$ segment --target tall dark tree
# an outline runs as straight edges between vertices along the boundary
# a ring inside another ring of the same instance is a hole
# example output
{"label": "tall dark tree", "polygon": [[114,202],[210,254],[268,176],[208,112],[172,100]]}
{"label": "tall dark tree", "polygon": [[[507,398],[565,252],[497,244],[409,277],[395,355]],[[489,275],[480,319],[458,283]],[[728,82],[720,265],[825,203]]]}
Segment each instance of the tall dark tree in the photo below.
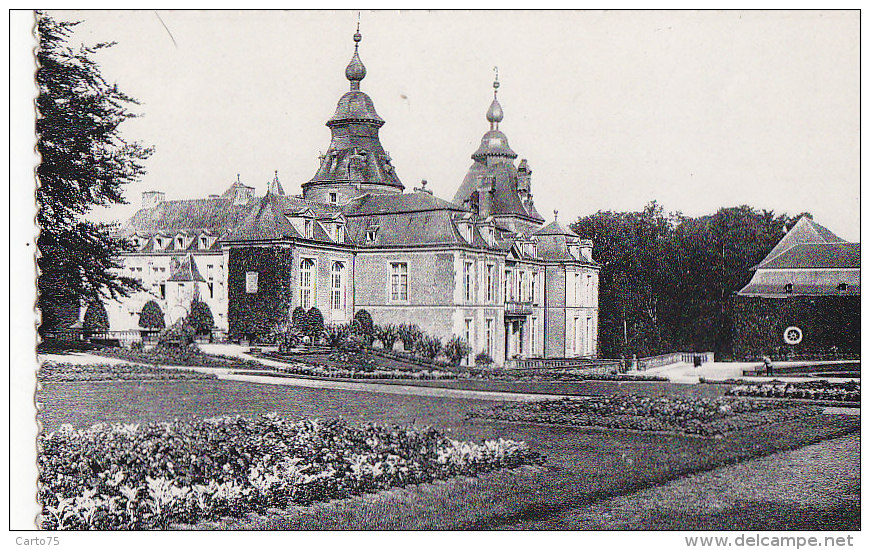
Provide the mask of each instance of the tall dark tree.
{"label": "tall dark tree", "polygon": [[783,235],[783,230],[793,226],[803,214],[792,217],[757,210],[747,206],[721,209],[713,215],[694,218],[677,213],[666,214],[654,201],[641,212],[600,212],[579,219],[571,228],[582,236],[595,240],[595,259],[601,264],[599,308],[599,342],[601,355],[612,357],[637,355],[645,356],[672,351],[712,351],[728,356],[731,351],[731,313],[729,308],[732,295],[750,280],[752,267],[762,260]]}
{"label": "tall dark tree", "polygon": [[165,321],[163,312],[158,303],[154,300],[150,300],[144,304],[139,317],[139,326],[146,329],[165,329]]}
{"label": "tall dark tree", "polygon": [[37,80],[39,88],[37,130],[37,147],[42,159],[37,169],[38,182],[37,199],[39,207],[37,217],[41,230],[37,243],[39,253],[38,304],[42,314],[41,331],[63,329],[74,321],[80,304],[127,295],[139,286],[135,279],[118,275],[113,270],[120,267],[116,259],[119,253],[129,250],[130,243],[114,237],[115,225],[90,222],[84,217],[93,207],[124,203],[122,188],[145,173],[143,162],[153,150],[122,138],[119,128],[124,121],[137,116],[127,109],[138,102],[105,80],[94,58],[96,52],[113,44],[107,43],[73,49],[67,44],[73,28],[78,23],[57,21],[41,12],[37,16],[39,40]]}

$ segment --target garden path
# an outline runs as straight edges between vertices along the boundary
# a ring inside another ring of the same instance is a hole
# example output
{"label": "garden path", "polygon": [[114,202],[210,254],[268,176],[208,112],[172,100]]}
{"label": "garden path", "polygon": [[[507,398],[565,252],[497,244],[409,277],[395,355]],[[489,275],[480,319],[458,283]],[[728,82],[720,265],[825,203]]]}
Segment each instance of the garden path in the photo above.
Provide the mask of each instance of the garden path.
{"label": "garden path", "polygon": [[626,495],[603,500],[544,520],[524,522],[511,527],[520,529],[616,529],[620,530],[699,529],[762,529],[766,530],[807,529],[857,529],[860,523],[860,434],[851,435],[772,455],[687,476],[668,483]]}
{"label": "garden path", "polygon": [[[696,369],[691,363],[682,362],[649,369],[643,371],[631,372],[627,374],[650,375],[664,376],[674,383],[684,383],[688,384],[699,383],[700,377],[710,380],[741,379],[758,381],[758,377],[748,377],[743,375],[743,371],[757,368],[762,364],[758,362],[713,362],[705,363]],[[807,382],[807,377],[794,377],[778,375],[774,378],[784,382]],[[843,382],[854,380],[850,378],[823,377],[832,382]]]}

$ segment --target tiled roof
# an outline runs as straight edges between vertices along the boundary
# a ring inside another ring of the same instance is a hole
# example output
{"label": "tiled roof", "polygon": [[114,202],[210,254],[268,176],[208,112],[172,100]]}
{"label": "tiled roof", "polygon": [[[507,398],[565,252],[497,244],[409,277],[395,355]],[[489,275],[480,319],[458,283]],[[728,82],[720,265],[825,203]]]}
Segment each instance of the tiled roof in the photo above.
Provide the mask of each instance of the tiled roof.
{"label": "tiled roof", "polygon": [[765,267],[770,262],[796,245],[803,244],[845,243],[845,241],[831,232],[831,231],[806,217],[802,217],[771,251],[755,268]]}
{"label": "tiled roof", "polygon": [[177,260],[173,259],[171,262],[170,272],[170,276],[167,280],[171,282],[205,282],[204,278],[200,273],[191,255],[181,257]]}
{"label": "tiled roof", "polygon": [[837,243],[811,243],[794,245],[778,255],[758,265],[756,269],[855,269],[860,268],[860,243],[839,242]]}
{"label": "tiled roof", "polygon": [[860,275],[857,270],[815,269],[796,271],[774,270],[759,270],[755,272],[750,282],[736,294],[740,296],[775,297],[806,296],[860,295]]}
{"label": "tiled roof", "polygon": [[401,194],[366,194],[348,202],[344,209],[344,214],[348,217],[387,214],[417,212],[440,210],[459,212],[468,212],[468,210],[455,204],[436,197],[426,192],[416,192]]}
{"label": "tiled roof", "polygon": [[470,167],[464,180],[454,197],[453,202],[457,204],[463,204],[466,200],[476,201],[474,196],[482,185],[491,185],[493,189],[491,199],[491,212],[492,216],[516,215],[543,222],[543,218],[538,212],[531,201],[524,204],[519,195],[517,169],[509,159],[503,162],[497,162],[488,166],[481,162],[477,161]]}
{"label": "tiled roof", "polygon": [[578,238],[577,234],[567,229],[556,220],[554,221],[535,232],[535,235],[541,236],[548,235],[563,235]]}

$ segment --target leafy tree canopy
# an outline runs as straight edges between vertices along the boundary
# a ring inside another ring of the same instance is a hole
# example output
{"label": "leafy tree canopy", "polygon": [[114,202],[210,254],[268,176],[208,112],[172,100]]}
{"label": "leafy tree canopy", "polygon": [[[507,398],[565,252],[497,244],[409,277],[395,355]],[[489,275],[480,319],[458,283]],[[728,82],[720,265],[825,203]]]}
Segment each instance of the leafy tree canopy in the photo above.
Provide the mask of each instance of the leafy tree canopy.
{"label": "leafy tree canopy", "polygon": [[140,286],[135,279],[118,275],[113,270],[119,267],[116,255],[129,249],[131,243],[114,237],[116,226],[88,221],[84,217],[93,207],[122,203],[124,186],[145,174],[143,162],[153,150],[122,138],[119,128],[124,121],[136,116],[127,109],[137,101],[105,80],[94,58],[94,53],[113,44],[107,42],[73,49],[67,44],[73,28],[78,23],[57,21],[42,12],[36,17],[39,39],[37,80],[38,88],[37,148],[43,159],[37,169],[38,182],[37,199],[39,207],[37,218],[41,231],[37,244],[39,251],[39,307],[43,313],[43,328],[61,328],[79,303],[95,301],[105,297],[125,296]]}
{"label": "leafy tree canopy", "polygon": [[154,300],[150,300],[144,304],[139,317],[139,326],[143,328],[156,329],[161,329],[165,328],[165,321],[163,312],[158,303]]}
{"label": "leafy tree canopy", "polygon": [[582,237],[595,240],[594,259],[601,264],[599,291],[599,347],[601,356],[614,357],[646,356],[673,351],[712,351],[728,355],[731,351],[731,318],[729,306],[732,295],[750,280],[752,267],[762,260],[783,236],[783,230],[791,228],[805,213],[792,217],[746,206],[723,208],[712,215],[691,217],[678,213],[666,213],[659,203],[652,202],[640,212],[622,212],[602,211],[579,219],[570,227]]}

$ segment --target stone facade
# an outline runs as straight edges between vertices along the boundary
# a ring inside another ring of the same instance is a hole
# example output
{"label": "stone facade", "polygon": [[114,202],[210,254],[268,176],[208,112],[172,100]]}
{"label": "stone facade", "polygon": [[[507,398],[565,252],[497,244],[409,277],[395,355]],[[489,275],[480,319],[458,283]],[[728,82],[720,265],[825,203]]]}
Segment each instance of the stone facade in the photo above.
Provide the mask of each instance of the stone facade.
{"label": "stone facade", "polygon": [[529,161],[514,164],[517,157],[497,125],[505,115],[495,96],[486,117],[491,124],[453,201],[438,199],[423,185],[407,193],[377,133],[384,123],[359,85],[366,73],[358,52],[361,36],[356,34],[354,55],[345,73],[352,89],[341,97],[333,117],[327,123],[333,136],[314,177],[302,185],[302,196],[286,196],[276,174],[264,196],[258,196],[238,176],[223,195],[194,200],[166,200],[162,193],[147,193],[142,208],[124,227],[121,234],[134,240],[138,250],[123,257],[125,273],[140,278],[146,286],[146,296],[120,302],[111,323],[114,330],[132,328],[146,299],[156,299],[166,313],[182,314],[184,296],[198,296],[211,306],[218,329],[232,337],[253,340],[266,336],[297,307],[318,307],[327,323],[349,322],[357,310],[366,309],[377,324],[412,323],[443,340],[455,335],[468,339],[475,353],[486,352],[500,365],[525,357],[597,356],[598,266],[591,257],[592,245],[554,221],[547,225],[534,207]]}

